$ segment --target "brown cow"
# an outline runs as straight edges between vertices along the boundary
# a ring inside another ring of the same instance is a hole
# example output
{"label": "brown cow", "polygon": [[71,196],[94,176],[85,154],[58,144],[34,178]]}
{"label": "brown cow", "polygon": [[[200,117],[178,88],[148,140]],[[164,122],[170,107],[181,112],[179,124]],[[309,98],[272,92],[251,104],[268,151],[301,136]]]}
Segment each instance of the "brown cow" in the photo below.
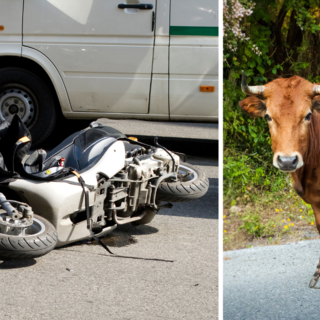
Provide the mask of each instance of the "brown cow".
{"label": "brown cow", "polygon": [[[265,117],[268,122],[272,143],[272,149],[274,153],[273,161],[273,165],[282,171],[289,172],[293,180],[293,186],[298,195],[306,202],[311,204],[315,216],[316,224],[319,234],[320,232],[320,94],[320,85],[315,85],[300,77],[296,76],[286,79],[283,78],[277,79],[263,86],[248,86],[246,83],[246,78],[243,72],[242,77],[242,90],[247,94],[251,96],[239,102],[239,105],[244,112],[253,117]],[[314,287],[320,276],[320,260],[316,272],[309,285],[310,287]],[[262,100],[255,96],[260,94]]]}

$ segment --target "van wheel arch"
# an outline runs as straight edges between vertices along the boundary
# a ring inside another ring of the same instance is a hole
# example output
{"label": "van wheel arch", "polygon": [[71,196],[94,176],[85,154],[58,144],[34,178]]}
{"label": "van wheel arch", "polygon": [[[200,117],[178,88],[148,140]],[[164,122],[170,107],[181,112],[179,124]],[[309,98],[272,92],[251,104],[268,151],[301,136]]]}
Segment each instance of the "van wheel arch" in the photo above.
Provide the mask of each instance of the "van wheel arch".
{"label": "van wheel arch", "polygon": [[[39,77],[42,81],[44,81],[53,96],[53,97],[55,101],[55,105],[60,107],[60,103],[54,86],[49,76],[45,70],[39,64],[32,60],[27,58],[14,56],[0,56],[0,69],[12,67],[20,68],[28,71],[34,74]],[[59,109],[62,115],[61,109],[62,108],[56,108]]]}
{"label": "van wheel arch", "polygon": [[[26,124],[31,126],[31,133],[33,137],[33,145],[37,146],[49,137],[55,126],[55,119],[61,120],[63,116],[57,94],[52,82],[45,70],[38,64],[30,59],[10,56],[2,56],[0,59],[0,73],[4,74],[10,78],[10,70],[15,73],[15,77],[11,78],[11,83],[15,84],[15,79],[20,79],[20,72],[22,81],[24,81],[25,88],[29,86],[29,96],[37,90],[37,88],[42,88],[42,90],[38,91],[38,95],[35,97],[38,103],[37,109],[37,113],[32,123]],[[1,109],[2,115],[7,111],[6,117],[10,114],[4,105],[4,101],[2,101]],[[31,110],[27,103],[24,104],[25,111]],[[7,89],[2,88],[2,92]],[[2,86],[4,85],[4,81],[2,81]],[[38,118],[40,112],[41,117]],[[47,116],[47,119],[42,118]],[[14,100],[20,102],[20,100]],[[49,120],[50,116],[52,120]],[[22,90],[24,90],[22,85]]]}

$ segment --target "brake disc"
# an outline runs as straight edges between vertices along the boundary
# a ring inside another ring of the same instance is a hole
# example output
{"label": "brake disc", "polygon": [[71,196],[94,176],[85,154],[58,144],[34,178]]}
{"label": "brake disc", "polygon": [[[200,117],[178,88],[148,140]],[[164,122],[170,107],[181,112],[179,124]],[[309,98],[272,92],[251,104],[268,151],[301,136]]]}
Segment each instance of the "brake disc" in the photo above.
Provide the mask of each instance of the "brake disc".
{"label": "brake disc", "polygon": [[25,217],[20,218],[15,220],[10,217],[5,210],[0,210],[0,233],[11,235],[24,235],[25,231],[25,229],[32,225],[33,221],[32,217],[27,218]]}

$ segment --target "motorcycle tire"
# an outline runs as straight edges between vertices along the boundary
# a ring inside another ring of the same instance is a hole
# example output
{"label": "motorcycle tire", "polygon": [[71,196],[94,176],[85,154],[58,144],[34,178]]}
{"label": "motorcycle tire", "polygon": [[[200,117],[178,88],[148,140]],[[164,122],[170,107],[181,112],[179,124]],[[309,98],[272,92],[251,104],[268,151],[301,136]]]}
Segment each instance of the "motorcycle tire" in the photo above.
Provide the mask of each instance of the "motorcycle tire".
{"label": "motorcycle tire", "polygon": [[209,187],[209,183],[208,179],[203,172],[199,168],[188,163],[181,162],[179,168],[178,177],[178,181],[166,181],[162,182],[158,188],[157,192],[156,201],[177,202],[186,202],[191,201],[197,199],[201,197],[207,192]]}
{"label": "motorcycle tire", "polygon": [[31,226],[27,228],[26,233],[30,233],[24,236],[20,236],[8,235],[0,233],[0,260],[23,259],[30,259],[39,257],[44,255],[50,252],[55,247],[58,240],[57,233],[53,225],[49,221],[42,217],[34,214],[33,223]]}

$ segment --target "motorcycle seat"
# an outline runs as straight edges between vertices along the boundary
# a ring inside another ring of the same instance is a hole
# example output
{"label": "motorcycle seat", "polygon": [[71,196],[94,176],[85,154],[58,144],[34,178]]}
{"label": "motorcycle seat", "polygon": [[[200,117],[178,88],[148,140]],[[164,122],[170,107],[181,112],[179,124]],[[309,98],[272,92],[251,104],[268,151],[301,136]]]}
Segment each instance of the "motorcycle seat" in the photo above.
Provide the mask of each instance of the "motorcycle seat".
{"label": "motorcycle seat", "polygon": [[27,159],[24,164],[24,169],[28,174],[32,174],[39,177],[46,177],[52,174],[56,174],[58,170],[63,170],[63,166],[60,166],[60,160],[64,157],[64,167],[68,168],[72,168],[80,172],[91,167],[97,163],[111,145],[116,142],[118,137],[126,136],[114,128],[96,125],[92,127],[75,133],[66,139],[55,148],[47,153],[42,149],[34,151]]}
{"label": "motorcycle seat", "polygon": [[[112,144],[121,138],[127,138],[124,134],[117,130],[111,127],[105,126],[97,122],[91,122],[90,127],[75,133],[67,138],[55,148],[48,152],[41,149],[35,151],[25,159],[31,147],[31,134],[16,114],[0,124],[0,183],[7,183],[10,179],[14,179],[18,175],[32,179],[39,180],[48,178],[52,180],[68,174],[70,168],[74,169],[81,173],[93,166],[98,162]],[[64,157],[64,167],[59,161]]]}

